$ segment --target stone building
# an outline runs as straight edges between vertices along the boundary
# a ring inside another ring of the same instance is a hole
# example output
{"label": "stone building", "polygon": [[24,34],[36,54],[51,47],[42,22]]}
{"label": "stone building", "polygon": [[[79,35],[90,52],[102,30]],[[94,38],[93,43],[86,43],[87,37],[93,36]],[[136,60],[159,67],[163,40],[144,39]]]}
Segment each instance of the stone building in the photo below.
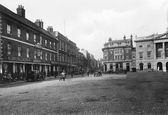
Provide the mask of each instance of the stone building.
{"label": "stone building", "polygon": [[160,70],[167,71],[168,69],[168,32],[166,32],[162,34],[153,34],[148,36],[142,37],[138,37],[135,39],[136,45],[136,66],[137,70],[144,70],[149,69]]}
{"label": "stone building", "polygon": [[124,38],[119,40],[111,40],[113,39],[109,38],[108,42],[104,44],[104,48],[102,49],[103,53],[104,67],[104,71],[115,70],[113,71],[123,69],[128,71],[132,71],[133,67],[132,66],[132,51],[133,47],[132,34],[131,36],[128,40],[124,35]]}

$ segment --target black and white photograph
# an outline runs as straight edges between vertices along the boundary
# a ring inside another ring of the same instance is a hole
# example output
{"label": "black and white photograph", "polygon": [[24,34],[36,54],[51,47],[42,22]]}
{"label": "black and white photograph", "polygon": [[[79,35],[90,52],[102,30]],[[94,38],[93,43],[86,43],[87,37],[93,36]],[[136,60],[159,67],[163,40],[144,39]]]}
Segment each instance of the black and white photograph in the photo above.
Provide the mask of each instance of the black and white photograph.
{"label": "black and white photograph", "polygon": [[0,115],[168,115],[168,0],[0,0]]}

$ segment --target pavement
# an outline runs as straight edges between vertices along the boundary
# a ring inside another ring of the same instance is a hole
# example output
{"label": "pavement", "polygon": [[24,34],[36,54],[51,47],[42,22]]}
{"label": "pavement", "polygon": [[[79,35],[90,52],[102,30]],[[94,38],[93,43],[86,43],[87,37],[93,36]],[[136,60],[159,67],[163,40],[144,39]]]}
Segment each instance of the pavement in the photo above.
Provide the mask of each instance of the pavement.
{"label": "pavement", "polygon": [[[16,85],[20,84],[27,83],[27,81],[21,80],[18,81],[5,83],[4,84],[0,84],[0,87],[11,86],[12,85]],[[50,77],[46,77],[44,81],[55,80],[57,79],[58,81],[59,79],[58,75],[56,78],[52,76]],[[73,75],[73,79],[74,78],[78,77],[82,77],[81,75]],[[67,79],[68,79],[72,78],[71,75],[67,75],[66,78]],[[94,75],[90,75],[88,76],[92,76]],[[83,76],[83,78],[84,77],[86,76]]]}

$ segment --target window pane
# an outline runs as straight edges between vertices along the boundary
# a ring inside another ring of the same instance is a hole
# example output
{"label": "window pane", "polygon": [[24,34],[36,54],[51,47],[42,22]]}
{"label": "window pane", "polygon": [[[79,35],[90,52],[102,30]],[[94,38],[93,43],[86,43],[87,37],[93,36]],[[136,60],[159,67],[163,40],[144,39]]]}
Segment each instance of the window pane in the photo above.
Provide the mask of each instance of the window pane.
{"label": "window pane", "polygon": [[36,44],[36,35],[34,33],[34,41]]}
{"label": "window pane", "polygon": [[8,43],[7,46],[7,54],[10,55],[12,54],[12,48],[11,44]]}
{"label": "window pane", "polygon": [[21,56],[21,46],[18,46],[18,56]]}
{"label": "window pane", "polygon": [[29,58],[29,48],[27,48],[26,52],[27,50],[27,58]]}
{"label": "window pane", "polygon": [[7,33],[10,34],[11,34],[11,27],[8,23],[7,25]]}
{"label": "window pane", "polygon": [[29,33],[27,31],[26,36],[26,40],[29,40]]}
{"label": "window pane", "polygon": [[21,32],[20,28],[17,29],[18,35],[18,37],[21,37]]}
{"label": "window pane", "polygon": [[34,52],[34,59],[36,59],[36,56],[37,52],[35,50]]}

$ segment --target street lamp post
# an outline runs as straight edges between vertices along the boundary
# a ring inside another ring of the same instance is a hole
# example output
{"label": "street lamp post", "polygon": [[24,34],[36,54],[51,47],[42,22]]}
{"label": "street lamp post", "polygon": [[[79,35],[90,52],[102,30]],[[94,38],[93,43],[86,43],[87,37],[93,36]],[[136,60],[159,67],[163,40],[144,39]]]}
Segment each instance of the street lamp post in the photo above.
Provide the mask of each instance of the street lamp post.
{"label": "street lamp post", "polygon": [[2,18],[0,14],[0,83],[2,83],[2,76],[3,78],[2,71],[2,35],[1,37],[2,31]]}

